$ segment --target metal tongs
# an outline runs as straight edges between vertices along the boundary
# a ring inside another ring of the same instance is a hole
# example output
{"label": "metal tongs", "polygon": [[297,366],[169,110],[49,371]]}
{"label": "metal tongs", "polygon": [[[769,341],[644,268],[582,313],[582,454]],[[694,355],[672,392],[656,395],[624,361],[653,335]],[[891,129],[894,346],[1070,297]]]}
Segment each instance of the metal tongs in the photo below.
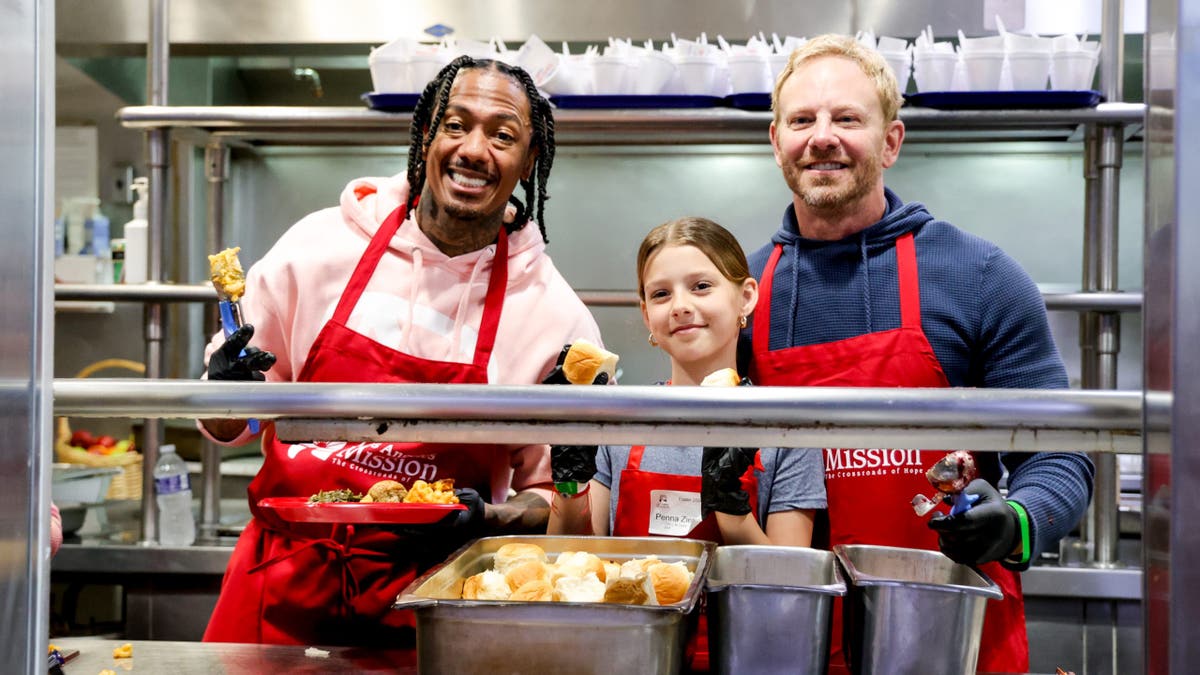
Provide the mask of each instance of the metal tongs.
{"label": "metal tongs", "polygon": [[968,495],[963,493],[968,484],[979,476],[973,455],[966,451],[954,451],[946,455],[927,470],[926,477],[938,493],[932,498],[917,493],[910,502],[916,514],[923,517],[932,511],[938,504],[943,502],[951,504],[950,516],[966,512],[979,499],[979,495]]}

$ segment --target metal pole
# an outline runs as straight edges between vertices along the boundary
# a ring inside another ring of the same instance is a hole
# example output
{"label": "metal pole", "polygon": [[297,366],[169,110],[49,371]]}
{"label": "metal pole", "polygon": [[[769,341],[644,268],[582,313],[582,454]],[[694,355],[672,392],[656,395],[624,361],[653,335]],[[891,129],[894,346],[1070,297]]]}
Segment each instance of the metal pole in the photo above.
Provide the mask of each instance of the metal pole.
{"label": "metal pole", "polygon": [[[1091,241],[1094,247],[1089,253],[1084,280],[1093,285],[1084,290],[1115,291],[1118,287],[1118,263],[1119,185],[1123,146],[1122,126],[1102,125],[1098,127],[1099,138],[1096,160],[1098,212],[1092,226]],[[1093,561],[1097,566],[1108,567],[1117,565],[1119,549],[1119,466],[1116,458],[1110,455],[1093,456],[1096,470],[1091,514],[1094,537]],[[1123,6],[1121,0],[1105,0],[1102,10],[1101,53],[1100,73],[1102,90],[1108,101],[1120,101],[1123,97],[1122,72],[1123,64]],[[1115,389],[1117,385],[1117,357],[1119,352],[1120,318],[1116,313],[1093,314],[1095,355],[1093,376],[1083,383],[1084,388]]]}
{"label": "metal pole", "polygon": [[[206,245],[207,251],[214,252],[222,248],[224,223],[224,191],[228,177],[229,147],[220,141],[212,141],[205,148],[205,167],[207,183],[207,220]],[[220,509],[221,447],[205,438],[201,446],[202,472],[200,534],[203,538],[211,539],[217,536],[220,524]],[[206,334],[212,334],[218,326],[215,313],[210,309],[204,313]]]}
{"label": "metal pole", "polygon": [[[148,212],[148,276],[151,283],[162,282],[163,276],[164,233],[167,213],[168,177],[168,132],[164,129],[147,131],[146,139],[150,180]],[[149,35],[147,45],[147,104],[165,106],[168,101],[168,80],[169,50],[168,33],[169,17],[167,0],[151,0]],[[158,518],[154,496],[153,472],[158,459],[163,430],[162,419],[146,419],[142,440],[143,462],[143,484],[141,544],[157,542]],[[144,308],[146,379],[162,378],[164,369],[162,342],[165,331],[165,306],[153,302]]]}

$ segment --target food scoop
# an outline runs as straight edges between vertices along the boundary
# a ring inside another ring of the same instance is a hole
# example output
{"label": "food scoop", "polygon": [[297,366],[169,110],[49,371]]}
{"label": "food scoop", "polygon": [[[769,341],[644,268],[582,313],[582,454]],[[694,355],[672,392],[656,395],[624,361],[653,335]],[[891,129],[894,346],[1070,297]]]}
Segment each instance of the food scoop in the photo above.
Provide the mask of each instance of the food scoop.
{"label": "food scoop", "polygon": [[946,455],[926,471],[926,478],[939,493],[932,498],[919,494],[915,495],[911,501],[915,513],[919,516],[925,516],[941,502],[949,502],[952,506],[950,514],[955,515],[965,512],[978,500],[978,495],[966,495],[962,493],[969,483],[979,476],[973,455],[966,451],[954,451]]}
{"label": "food scoop", "polygon": [[[210,278],[218,296],[218,305],[223,334],[227,340],[243,323],[240,301],[245,289],[245,275],[237,255],[241,247],[235,247],[223,250],[214,255],[208,256],[210,264]],[[253,434],[259,431],[259,422],[255,419],[248,419],[248,427]],[[239,356],[244,356],[246,351],[242,350]]]}

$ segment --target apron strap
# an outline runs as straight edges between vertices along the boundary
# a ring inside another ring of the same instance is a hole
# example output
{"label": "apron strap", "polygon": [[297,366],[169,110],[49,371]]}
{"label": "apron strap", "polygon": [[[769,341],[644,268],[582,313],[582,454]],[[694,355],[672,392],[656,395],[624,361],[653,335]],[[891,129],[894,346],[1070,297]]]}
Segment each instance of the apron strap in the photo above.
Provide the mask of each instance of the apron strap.
{"label": "apron strap", "polygon": [[[391,559],[389,554],[369,549],[352,547],[347,544],[355,532],[352,525],[345,526],[346,543],[340,542],[333,538],[339,526],[335,526],[330,537],[321,539],[310,539],[302,545],[287,552],[265,560],[249,569],[248,573],[253,574],[290,558],[308,549],[324,548],[333,553],[337,559],[334,563],[341,573],[342,579],[341,589],[342,597],[346,607],[350,607],[360,592],[360,584],[349,563],[351,558],[358,557],[384,560]],[[280,534],[276,529],[266,528],[267,532]]]}
{"label": "apron strap", "polygon": [[371,278],[391,240],[406,218],[406,207],[402,203],[384,221],[373,236],[364,254],[360,259],[351,276],[349,281],[340,298],[332,318],[336,322],[345,325],[365,288]]}
{"label": "apron strap", "polygon": [[920,301],[918,273],[913,234],[909,232],[897,239],[895,247],[896,251],[899,286],[899,296],[902,327],[921,329]]}
{"label": "apron strap", "polygon": [[474,365],[486,369],[492,352],[503,306],[508,277],[508,237],[506,229],[501,225],[497,240],[495,256],[493,261],[481,324],[476,345]]}
{"label": "apron strap", "polygon": [[645,445],[636,445],[631,447],[630,453],[626,468],[630,470],[639,471],[645,449]]}
{"label": "apron strap", "polygon": [[776,244],[768,260],[762,276],[758,301],[754,313],[752,342],[753,354],[766,353],[769,349],[770,311],[774,273],[783,251],[782,245]]}

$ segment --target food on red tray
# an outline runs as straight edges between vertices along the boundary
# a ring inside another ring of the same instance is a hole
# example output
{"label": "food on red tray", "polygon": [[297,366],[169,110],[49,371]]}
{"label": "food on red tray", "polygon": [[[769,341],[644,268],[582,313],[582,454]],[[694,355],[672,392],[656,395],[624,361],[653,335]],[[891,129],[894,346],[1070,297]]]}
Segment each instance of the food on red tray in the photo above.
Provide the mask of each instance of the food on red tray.
{"label": "food on red tray", "polygon": [[724,368],[710,374],[703,379],[700,384],[702,386],[738,386],[742,380],[734,368]]}
{"label": "food on red tray", "polygon": [[972,480],[978,477],[978,472],[973,456],[967,451],[960,450],[949,453],[937,462],[926,472],[926,476],[930,483],[940,492],[951,495],[962,492]]}
{"label": "food on red tray", "polygon": [[401,483],[391,480],[384,480],[375,483],[361,499],[361,503],[398,503],[403,502],[409,491]]}
{"label": "food on red tray", "polygon": [[309,497],[309,503],[333,503],[358,502],[362,499],[362,495],[356,493],[352,490],[348,489],[336,489],[317,492]]}
{"label": "food on red tray", "polygon": [[416,480],[403,498],[403,503],[446,504],[458,504],[459,500],[454,491],[454,479],[443,479],[430,483],[421,480]]}
{"label": "food on red tray", "polygon": [[617,354],[607,351],[585,339],[579,338],[573,342],[563,362],[562,369],[564,375],[571,384],[592,384],[601,373],[607,373],[610,382],[615,378],[616,368],[619,358]]}
{"label": "food on red tray", "polygon": [[313,503],[381,503],[439,504],[458,504],[459,500],[454,492],[454,479],[443,479],[430,483],[420,480],[415,481],[412,487],[407,489],[399,482],[392,480],[385,480],[377,482],[370,487],[365,495],[349,489],[337,489],[320,491],[310,496],[308,502]]}

